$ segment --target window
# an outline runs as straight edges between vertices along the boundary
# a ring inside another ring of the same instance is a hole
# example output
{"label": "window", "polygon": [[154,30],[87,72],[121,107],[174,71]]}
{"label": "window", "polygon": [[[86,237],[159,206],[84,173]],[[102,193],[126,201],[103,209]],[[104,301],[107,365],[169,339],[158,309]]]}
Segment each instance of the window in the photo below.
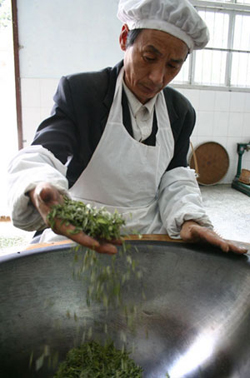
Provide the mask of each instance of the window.
{"label": "window", "polygon": [[188,58],[179,75],[175,78],[174,83],[196,86],[209,86],[226,88],[230,89],[234,88],[250,90],[250,0],[225,0],[224,2],[199,0],[200,1],[191,1],[197,9],[199,13],[206,23],[210,32],[210,40],[207,46],[202,50],[194,51]]}
{"label": "window", "polygon": [[9,216],[9,210],[7,204],[7,170],[8,164],[13,154],[17,152],[18,148],[17,122],[16,105],[15,78],[15,70],[13,38],[12,19],[12,13],[11,0],[0,0],[0,102],[1,106],[0,117],[1,132],[0,145],[0,157],[1,161],[0,170],[1,183],[0,192],[0,216]]}
{"label": "window", "polygon": [[[225,1],[217,0],[210,0],[210,2],[219,3],[224,3],[239,4],[250,4],[250,0],[223,0]],[[199,1],[204,1],[208,2],[205,0],[201,0]]]}

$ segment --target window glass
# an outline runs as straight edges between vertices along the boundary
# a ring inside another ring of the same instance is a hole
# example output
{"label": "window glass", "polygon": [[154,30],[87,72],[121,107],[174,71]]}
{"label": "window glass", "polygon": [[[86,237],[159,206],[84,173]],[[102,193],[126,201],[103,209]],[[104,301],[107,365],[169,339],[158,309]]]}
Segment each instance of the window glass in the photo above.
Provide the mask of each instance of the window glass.
{"label": "window glass", "polygon": [[250,51],[250,15],[236,15],[235,20],[234,40],[233,44],[233,48],[239,50],[246,50]]}
{"label": "window glass", "polygon": [[[225,1],[209,0],[214,2],[214,9],[210,3],[209,7],[197,9],[199,13],[209,27],[210,39],[205,49],[196,51],[195,50],[188,62],[186,62],[181,71],[175,79],[173,83],[180,84],[185,84],[211,86],[237,87],[250,88],[250,14],[243,5],[250,5],[250,0],[223,0]],[[222,3],[231,3],[230,7],[222,5]],[[200,3],[204,2],[200,0]],[[218,6],[221,2],[221,6]]]}
{"label": "window glass", "polygon": [[[235,4],[235,3],[237,4],[250,5],[250,0],[209,0],[210,2],[219,3],[231,3]],[[204,1],[208,1],[206,0],[200,0],[201,2]]]}
{"label": "window glass", "polygon": [[223,48],[227,48],[228,46],[228,38],[229,18],[229,14],[220,12],[221,11],[202,11],[198,11],[200,15],[206,23],[208,27],[210,35],[210,40],[206,47]]}
{"label": "window glass", "polygon": [[250,0],[236,0],[236,3],[240,4],[249,5],[250,5]]}
{"label": "window glass", "polygon": [[178,83],[178,84],[182,83],[183,84],[187,84],[189,81],[189,76],[190,60],[190,56],[188,56],[182,67],[180,71],[173,81],[173,83]]}
{"label": "window glass", "polygon": [[200,50],[196,52],[196,58],[194,74],[194,84],[205,85],[225,85],[225,76],[226,64],[227,52],[221,51]]}
{"label": "window glass", "polygon": [[233,86],[250,87],[250,54],[242,53],[233,53],[232,58],[232,64],[231,81],[231,85]]}
{"label": "window glass", "polygon": [[[209,0],[212,2],[218,3],[216,2],[223,3],[232,2],[233,1],[234,3],[234,0]],[[203,1],[208,1],[206,0],[200,0]]]}

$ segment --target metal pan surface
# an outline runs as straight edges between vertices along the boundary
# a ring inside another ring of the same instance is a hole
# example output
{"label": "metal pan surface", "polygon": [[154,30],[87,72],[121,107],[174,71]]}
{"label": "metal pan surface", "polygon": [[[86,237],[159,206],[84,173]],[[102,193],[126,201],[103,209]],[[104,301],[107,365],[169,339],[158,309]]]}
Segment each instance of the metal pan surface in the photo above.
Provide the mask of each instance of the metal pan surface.
{"label": "metal pan surface", "polygon": [[[138,265],[144,270],[142,280],[133,279],[121,289],[125,302],[136,304],[138,311],[135,327],[132,331],[126,322],[124,314],[119,308],[107,313],[101,304],[86,305],[86,280],[73,272],[79,271],[85,252],[84,248],[79,254],[77,261],[71,245],[51,247],[28,251],[0,258],[0,378],[52,378],[57,366],[48,365],[46,357],[40,367],[37,365],[46,345],[52,353],[58,353],[59,361],[63,360],[67,351],[74,346],[80,344],[84,332],[91,327],[93,339],[100,340],[104,339],[104,325],[108,330],[108,335],[118,348],[122,345],[121,334],[126,335],[126,347],[132,351],[131,357],[144,369],[144,378],[165,378],[167,372],[171,378],[181,377],[186,378],[249,378],[250,366],[250,271],[249,256],[226,254],[212,247],[191,244],[147,241],[128,241]],[[124,258],[118,252],[117,261],[117,269],[122,275],[124,271]],[[104,264],[110,264],[110,256],[97,254],[97,258]],[[145,293],[145,299],[141,299],[142,287]],[[33,358],[30,364],[31,354]]]}

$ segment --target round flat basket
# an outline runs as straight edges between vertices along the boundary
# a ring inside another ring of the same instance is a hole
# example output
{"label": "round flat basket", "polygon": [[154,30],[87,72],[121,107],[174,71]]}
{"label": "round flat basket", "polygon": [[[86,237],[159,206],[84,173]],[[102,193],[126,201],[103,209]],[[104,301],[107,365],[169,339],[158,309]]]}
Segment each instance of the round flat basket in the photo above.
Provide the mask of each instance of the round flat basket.
{"label": "round flat basket", "polygon": [[[226,174],[228,170],[229,166],[229,157],[227,152],[223,146],[218,143],[214,142],[206,142],[197,147],[193,152],[191,156],[190,163],[190,167],[196,170],[196,172],[198,175],[197,180],[199,184],[206,185],[212,185],[218,183]],[[195,157],[197,162],[197,167],[195,161]]]}

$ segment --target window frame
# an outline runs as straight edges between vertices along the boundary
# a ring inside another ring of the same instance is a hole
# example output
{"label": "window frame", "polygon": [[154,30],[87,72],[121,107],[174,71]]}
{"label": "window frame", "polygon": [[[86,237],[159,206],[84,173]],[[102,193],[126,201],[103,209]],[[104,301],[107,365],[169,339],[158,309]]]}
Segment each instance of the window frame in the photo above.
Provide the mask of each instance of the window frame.
{"label": "window frame", "polygon": [[194,82],[194,76],[196,60],[196,50],[189,56],[189,63],[188,82],[186,81],[182,83],[173,81],[173,86],[181,88],[187,88],[206,89],[223,91],[227,91],[250,92],[250,87],[243,87],[239,86],[231,85],[231,76],[233,53],[236,52],[246,53],[250,55],[250,50],[241,50],[233,49],[233,45],[235,24],[235,20],[237,15],[250,15],[250,5],[239,4],[235,2],[238,0],[233,0],[229,3],[199,0],[189,0],[192,4],[197,10],[197,11],[201,10],[214,11],[218,10],[229,15],[228,40],[228,48],[221,48],[205,47],[204,50],[209,51],[223,51],[227,52],[226,63],[225,76],[225,80],[224,85],[202,84],[198,84]]}
{"label": "window frame", "polygon": [[18,146],[19,150],[23,148],[23,135],[22,118],[22,114],[21,91],[21,83],[20,72],[19,49],[19,44],[18,21],[18,15],[17,0],[11,0],[12,23],[13,37],[14,66],[15,85],[16,99],[16,110],[17,124]]}

